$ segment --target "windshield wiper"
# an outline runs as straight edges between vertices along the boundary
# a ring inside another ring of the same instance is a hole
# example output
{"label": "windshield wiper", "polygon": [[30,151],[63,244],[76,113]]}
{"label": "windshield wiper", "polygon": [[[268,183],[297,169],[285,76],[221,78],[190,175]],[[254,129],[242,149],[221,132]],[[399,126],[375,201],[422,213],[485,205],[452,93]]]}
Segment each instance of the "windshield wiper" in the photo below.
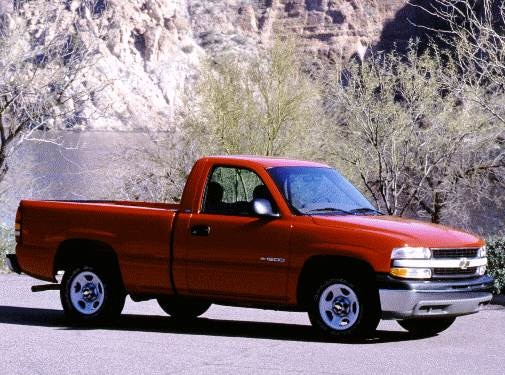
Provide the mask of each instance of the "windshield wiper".
{"label": "windshield wiper", "polygon": [[333,212],[343,214],[351,214],[351,212],[344,210],[332,207],[325,207],[323,208],[312,209],[307,212],[307,213],[318,212]]}
{"label": "windshield wiper", "polygon": [[359,208],[351,210],[350,213],[354,214],[367,213],[373,213],[377,215],[384,215],[383,213],[375,209],[363,207],[364,208]]}

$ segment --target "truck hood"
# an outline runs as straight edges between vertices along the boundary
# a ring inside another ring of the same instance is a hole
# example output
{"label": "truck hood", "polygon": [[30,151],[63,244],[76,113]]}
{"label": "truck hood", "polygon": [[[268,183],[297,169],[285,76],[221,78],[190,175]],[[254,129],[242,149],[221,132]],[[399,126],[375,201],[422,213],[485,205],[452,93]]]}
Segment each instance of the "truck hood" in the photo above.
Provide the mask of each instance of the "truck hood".
{"label": "truck hood", "polygon": [[412,246],[440,248],[479,247],[483,245],[484,241],[474,235],[458,230],[441,225],[391,216],[356,216],[352,215],[338,216],[312,216],[314,223],[318,225],[349,230],[373,232],[381,236],[385,236],[399,241],[399,246],[407,245]]}

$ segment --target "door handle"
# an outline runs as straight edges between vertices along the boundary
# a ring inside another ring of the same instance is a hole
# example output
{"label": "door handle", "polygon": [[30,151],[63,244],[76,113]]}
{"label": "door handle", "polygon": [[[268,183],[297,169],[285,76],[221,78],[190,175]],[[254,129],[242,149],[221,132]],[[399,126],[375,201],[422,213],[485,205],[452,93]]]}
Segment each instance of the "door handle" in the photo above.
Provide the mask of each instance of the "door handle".
{"label": "door handle", "polygon": [[198,236],[209,236],[210,232],[210,226],[206,225],[196,225],[191,227],[191,235]]}

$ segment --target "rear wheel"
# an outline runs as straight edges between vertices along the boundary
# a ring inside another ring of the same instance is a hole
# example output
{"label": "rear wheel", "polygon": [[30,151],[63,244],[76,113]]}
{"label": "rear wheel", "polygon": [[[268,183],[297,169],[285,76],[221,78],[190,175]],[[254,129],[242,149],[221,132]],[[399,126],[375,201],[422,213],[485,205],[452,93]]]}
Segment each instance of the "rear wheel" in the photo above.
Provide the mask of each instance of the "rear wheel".
{"label": "rear wheel", "polygon": [[322,283],[313,294],[309,310],[309,317],[312,325],[323,333],[332,337],[343,338],[361,336],[371,333],[375,330],[380,319],[379,309],[376,297],[372,291],[357,283],[343,278],[331,278]]}
{"label": "rear wheel", "polygon": [[454,322],[456,318],[454,317],[450,317],[446,318],[442,318],[410,319],[397,321],[399,325],[408,331],[414,334],[422,336],[432,336],[437,334],[449,328]]}
{"label": "rear wheel", "polygon": [[161,297],[157,299],[159,306],[169,315],[174,318],[184,320],[188,320],[193,319],[201,315],[207,311],[212,304],[209,302],[200,300],[177,297],[169,296],[171,297]]}
{"label": "rear wheel", "polygon": [[92,324],[111,320],[119,316],[124,306],[125,300],[125,292],[119,279],[109,272],[105,272],[101,269],[95,266],[75,266],[65,272],[61,283],[60,296],[61,302],[66,316],[75,323]]}

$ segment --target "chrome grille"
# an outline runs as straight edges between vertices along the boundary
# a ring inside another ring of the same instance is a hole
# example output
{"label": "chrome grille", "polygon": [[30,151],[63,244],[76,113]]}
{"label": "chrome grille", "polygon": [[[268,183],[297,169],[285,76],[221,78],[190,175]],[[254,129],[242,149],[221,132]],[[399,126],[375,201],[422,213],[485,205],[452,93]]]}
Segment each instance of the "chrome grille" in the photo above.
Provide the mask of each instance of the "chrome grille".
{"label": "chrome grille", "polygon": [[466,269],[454,268],[434,268],[432,276],[434,278],[460,278],[471,277],[476,276],[477,272],[477,267],[471,267]]}
{"label": "chrome grille", "polygon": [[477,248],[461,248],[459,249],[432,249],[432,257],[435,259],[443,259],[464,258],[477,258],[479,249]]}

